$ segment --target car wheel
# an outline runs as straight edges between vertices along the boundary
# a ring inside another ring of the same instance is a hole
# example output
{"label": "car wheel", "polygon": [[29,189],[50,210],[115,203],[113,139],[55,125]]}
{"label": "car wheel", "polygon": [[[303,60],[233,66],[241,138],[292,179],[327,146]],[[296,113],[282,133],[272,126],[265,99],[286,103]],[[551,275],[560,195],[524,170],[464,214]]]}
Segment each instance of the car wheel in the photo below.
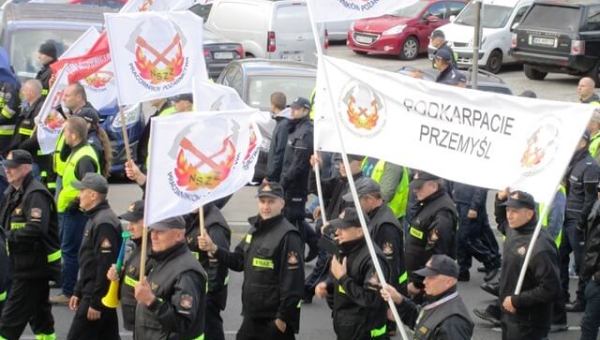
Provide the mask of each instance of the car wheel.
{"label": "car wheel", "polygon": [[502,62],[503,56],[502,52],[499,50],[493,50],[488,58],[487,62],[485,66],[486,70],[494,74],[497,74],[500,70],[502,66]]}
{"label": "car wheel", "polygon": [[418,56],[419,52],[419,43],[417,39],[413,36],[411,36],[407,38],[402,46],[402,50],[400,52],[400,59],[405,60],[410,60],[414,59]]}
{"label": "car wheel", "polygon": [[533,80],[544,80],[547,75],[547,72],[543,72],[538,70],[534,68],[530,65],[525,64],[524,67],[524,72],[527,78]]}

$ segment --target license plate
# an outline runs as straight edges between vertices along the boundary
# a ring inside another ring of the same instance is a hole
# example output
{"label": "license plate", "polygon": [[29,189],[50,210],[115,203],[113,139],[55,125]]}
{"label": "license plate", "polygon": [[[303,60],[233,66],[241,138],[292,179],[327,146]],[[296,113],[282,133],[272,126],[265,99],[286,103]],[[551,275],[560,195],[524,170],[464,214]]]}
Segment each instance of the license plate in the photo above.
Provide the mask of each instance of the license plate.
{"label": "license plate", "polygon": [[533,37],[532,41],[533,45],[538,45],[545,46],[554,47],[555,45],[556,40],[552,38],[534,37]]}
{"label": "license plate", "polygon": [[283,54],[282,57],[283,60],[299,61],[303,61],[303,54],[299,53],[291,53],[287,54]]}
{"label": "license plate", "polygon": [[355,35],[355,40],[360,43],[363,43],[368,44],[372,43],[372,39],[373,38],[364,36],[358,35],[356,37]]}
{"label": "license plate", "polygon": [[214,52],[213,54],[213,58],[216,59],[233,59],[233,52]]}

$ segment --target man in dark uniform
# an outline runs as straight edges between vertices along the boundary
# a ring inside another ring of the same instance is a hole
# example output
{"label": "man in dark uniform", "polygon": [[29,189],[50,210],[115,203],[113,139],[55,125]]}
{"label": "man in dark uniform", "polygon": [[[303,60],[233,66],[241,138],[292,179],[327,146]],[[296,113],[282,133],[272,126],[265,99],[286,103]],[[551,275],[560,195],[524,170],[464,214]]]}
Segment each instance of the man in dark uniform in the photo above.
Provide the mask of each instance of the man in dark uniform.
{"label": "man in dark uniform", "polygon": [[459,273],[459,267],[453,259],[445,255],[433,255],[427,263],[426,267],[416,272],[425,278],[424,282],[426,294],[429,298],[426,304],[419,306],[403,296],[390,285],[380,291],[386,301],[390,298],[394,301],[400,317],[406,326],[414,330],[414,340],[470,340],[473,334],[474,324],[464,303],[457,290],[457,280]]}
{"label": "man in dark uniform", "polygon": [[120,339],[116,309],[105,307],[101,301],[108,291],[109,285],[106,275],[112,264],[116,262],[122,241],[120,221],[109,205],[106,199],[108,192],[108,183],[105,178],[96,173],[87,173],[82,180],[73,182],[73,186],[79,190],[79,205],[89,218],[85,228],[84,235],[79,253],[79,277],[69,304],[70,309],[76,312],[67,337],[68,340],[104,339]]}
{"label": "man in dark uniform", "polygon": [[35,79],[39,80],[42,84],[43,87],[42,94],[45,98],[48,94],[50,86],[50,80],[52,76],[52,71],[50,65],[57,60],[57,51],[55,43],[53,41],[49,40],[40,45],[38,52],[38,59],[42,65],[42,68],[38,72]]}
{"label": "man in dark uniform", "polygon": [[[226,264],[213,257],[209,257],[207,253],[199,249],[199,239],[201,232],[199,218],[199,211],[185,216],[186,222],[186,241],[190,249],[194,255],[200,262],[207,273],[209,282],[206,304],[205,333],[207,339],[224,340],[225,338],[223,326],[223,320],[220,314],[226,307],[229,276],[228,268]],[[220,211],[212,202],[203,207],[203,211],[204,223],[203,227],[215,244],[225,249],[229,249],[231,240],[231,230],[223,215]]]}
{"label": "man in dark uniform", "polygon": [[575,300],[570,304],[569,283],[569,275],[570,253],[574,255],[576,273],[579,273],[584,242],[584,234],[588,217],[597,198],[597,188],[600,181],[600,167],[597,161],[589,154],[588,147],[590,137],[587,131],[582,137],[565,173],[567,194],[567,202],[561,242],[559,247],[561,284],[563,292],[562,297],[566,303],[566,310],[572,312],[581,312],[585,310],[585,283],[581,278],[578,282]]}
{"label": "man in dark uniform", "polygon": [[598,332],[600,325],[600,291],[600,201],[596,201],[589,218],[587,227],[582,261],[580,271],[580,277],[586,282],[585,295],[587,301],[585,312],[581,321],[581,335],[580,340],[597,340]]}
{"label": "man in dark uniform", "polygon": [[60,244],[58,234],[57,212],[53,198],[46,188],[31,176],[32,156],[26,151],[17,149],[10,152],[2,164],[5,169],[10,186],[2,203],[0,214],[0,222],[6,231],[11,264],[12,284],[0,321],[0,339],[19,340],[28,321],[37,339],[52,340],[56,339],[54,324],[49,297],[49,280],[56,280],[60,274]]}
{"label": "man in dark uniform", "polygon": [[269,149],[265,181],[275,181],[279,183],[283,166],[284,155],[287,145],[289,130],[289,116],[290,110],[286,110],[286,96],[281,92],[275,92],[271,94],[270,100],[272,119],[276,122],[273,132]]}
{"label": "man in dark uniform", "polygon": [[290,129],[286,148],[284,153],[283,166],[279,183],[285,192],[285,204],[284,213],[286,218],[289,222],[297,227],[304,242],[312,249],[316,247],[317,239],[315,232],[309,224],[305,222],[306,213],[305,213],[308,191],[308,183],[309,175],[311,171],[310,160],[313,153],[313,125],[308,116],[311,107],[308,99],[299,97],[294,100],[290,106],[291,110],[291,120],[289,124]]}
{"label": "man in dark uniform", "polygon": [[144,200],[138,200],[129,206],[127,212],[119,216],[120,219],[128,222],[127,226],[127,230],[130,234],[130,240],[134,243],[134,247],[130,252],[126,254],[121,273],[116,274],[116,266],[112,264],[107,274],[107,278],[112,281],[120,281],[119,291],[121,308],[123,317],[123,325],[126,330],[133,331],[135,322],[135,311],[137,304],[135,297],[134,288],[139,278],[139,272],[142,235],[143,237]]}
{"label": "man in dark uniform", "polygon": [[183,217],[172,217],[153,224],[149,226],[152,244],[152,252],[148,261],[152,268],[146,279],[135,284],[135,295],[138,305],[136,309],[135,328],[135,340],[204,339],[207,281],[207,275],[199,262],[190,251],[185,241],[185,221]]}
{"label": "man in dark uniform", "polygon": [[[445,50],[449,52],[452,57],[452,65],[457,68],[456,55],[445,39],[445,35],[443,31],[439,30],[435,30],[432,34],[431,39],[431,45],[435,47],[437,52],[441,50]],[[432,60],[432,64],[433,68],[437,68],[434,60]]]}
{"label": "man in dark uniform", "polygon": [[15,131],[15,127],[19,114],[21,101],[19,97],[20,83],[15,75],[9,62],[6,51],[2,48],[0,48],[0,155],[5,156],[9,149],[12,137]]}
{"label": "man in dark uniform", "polygon": [[443,254],[455,259],[457,250],[457,239],[456,232],[458,224],[458,215],[454,203],[449,196],[445,187],[443,179],[430,173],[422,172],[416,172],[410,185],[411,189],[416,195],[418,206],[415,216],[411,219],[411,225],[408,231],[405,247],[406,268],[408,272],[409,282],[407,287],[409,295],[414,296],[417,302],[421,302],[419,298],[423,291],[423,277],[414,272],[424,267],[431,256],[435,254]]}
{"label": "man in dark uniform", "polygon": [[452,60],[452,54],[448,50],[443,49],[436,51],[434,57],[434,65],[440,72],[436,80],[436,83],[451,85],[461,87],[466,87],[467,80],[465,75],[461,72],[453,65]]}
{"label": "man in dark uniform", "polygon": [[536,203],[530,194],[520,191],[515,191],[511,193],[507,190],[497,192],[495,207],[495,218],[500,232],[506,236],[506,240],[504,244],[502,270],[499,292],[499,301],[502,305],[503,313],[501,320],[503,340],[540,340],[546,338],[550,328],[552,316],[552,305],[560,293],[560,284],[558,272],[558,254],[554,241],[544,228],[535,243],[520,294],[514,295],[521,269],[537,223],[536,208]]}
{"label": "man in dark uniform", "polygon": [[31,79],[24,83],[21,89],[22,98],[28,105],[26,108],[22,109],[16,121],[15,130],[11,143],[10,149],[22,149],[28,151],[34,157],[34,164],[38,167],[37,172],[34,169],[34,175],[39,177],[41,182],[46,185],[49,191],[54,195],[56,187],[56,174],[53,173],[52,160],[52,155],[42,155],[37,137],[35,134],[36,124],[35,120],[39,113],[44,102],[44,98],[42,95],[42,85],[39,80]]}
{"label": "man in dark uniform", "polygon": [[[338,340],[387,339],[387,306],[379,292],[381,287],[379,279],[376,273],[375,266],[367,246],[356,209],[350,207],[345,209],[343,214],[340,218],[332,220],[329,224],[336,230],[336,234],[339,245],[339,251],[332,260],[331,271],[334,281],[318,283],[314,294],[322,298],[328,293],[333,294],[334,298],[333,313],[333,326]],[[387,281],[390,281],[389,268],[384,254],[376,247],[379,264]]]}
{"label": "man in dark uniform", "polygon": [[294,339],[294,333],[298,333],[300,318],[300,301],[303,293],[304,271],[304,263],[302,255],[302,242],[297,229],[286,220],[283,214],[283,209],[285,204],[283,188],[276,182],[265,182],[258,188],[258,215],[249,219],[251,229],[233,252],[214,244],[209,235],[204,235],[199,238],[199,247],[235,271],[244,271],[244,281],[242,291],[242,308],[243,322],[237,334],[236,340],[277,340]]}

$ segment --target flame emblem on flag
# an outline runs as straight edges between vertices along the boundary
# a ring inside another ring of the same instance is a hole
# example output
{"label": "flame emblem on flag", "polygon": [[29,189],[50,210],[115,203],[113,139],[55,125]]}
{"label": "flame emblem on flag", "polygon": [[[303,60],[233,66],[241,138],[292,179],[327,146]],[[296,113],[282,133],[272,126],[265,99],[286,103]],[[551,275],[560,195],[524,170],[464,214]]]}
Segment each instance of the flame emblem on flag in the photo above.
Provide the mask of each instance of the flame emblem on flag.
{"label": "flame emblem on flag", "polygon": [[248,150],[244,158],[244,162],[248,161],[250,157],[251,157],[257,146],[257,136],[253,126],[251,124],[250,129],[250,138]]}
{"label": "flame emblem on flag", "polygon": [[89,86],[95,89],[99,89],[105,87],[113,78],[113,73],[108,71],[99,71],[85,78],[84,79],[85,83]]}
{"label": "flame emblem on flag", "polygon": [[147,0],[143,2],[141,6],[138,10],[140,12],[145,12],[149,11],[154,2],[153,0]]}
{"label": "flame emblem on flag", "polygon": [[520,160],[521,166],[524,170],[526,176],[531,176],[543,170],[547,165],[551,163],[558,150],[560,138],[560,130],[561,122],[556,116],[546,116],[541,119],[539,124],[533,132],[531,133],[526,142],[527,144]]}
{"label": "flame emblem on flag", "polygon": [[366,84],[354,81],[346,86],[342,92],[340,111],[342,120],[351,130],[365,137],[372,137],[380,132],[385,122],[386,107],[383,102],[383,98],[370,87]]}

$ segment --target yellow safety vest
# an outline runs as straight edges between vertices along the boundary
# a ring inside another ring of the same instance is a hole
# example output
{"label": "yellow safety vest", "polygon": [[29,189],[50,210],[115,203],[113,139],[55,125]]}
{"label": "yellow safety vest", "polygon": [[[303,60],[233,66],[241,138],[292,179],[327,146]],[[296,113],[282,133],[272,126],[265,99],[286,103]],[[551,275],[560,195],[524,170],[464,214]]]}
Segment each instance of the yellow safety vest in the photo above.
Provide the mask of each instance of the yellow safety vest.
{"label": "yellow safety vest", "polygon": [[57,201],[57,211],[60,213],[65,212],[70,203],[77,197],[79,190],[73,187],[72,183],[77,180],[76,174],[75,173],[77,164],[83,157],[88,156],[94,160],[96,167],[96,172],[100,175],[100,168],[97,154],[90,145],[85,145],[76,151],[77,152],[71,154],[67,160],[64,170],[63,179],[63,187],[59,194]]}
{"label": "yellow safety vest", "polygon": [[588,149],[592,157],[596,159],[598,155],[598,151],[600,144],[600,131],[593,136],[591,138]]}
{"label": "yellow safety vest", "polygon": [[63,148],[65,144],[64,129],[63,129],[60,133],[58,138],[56,144],[55,150],[53,156],[53,164],[54,172],[58,174],[56,175],[63,176],[65,170],[66,162],[67,161],[62,161],[60,155]]}
{"label": "yellow safety vest", "polygon": [[315,107],[314,103],[315,99],[316,92],[316,88],[313,88],[312,92],[310,97],[311,109],[309,113],[309,117],[311,121],[314,121]]}
{"label": "yellow safety vest", "polygon": [[[391,201],[387,203],[393,212],[396,218],[401,218],[406,214],[406,210],[408,201],[409,191],[409,181],[408,170],[406,167],[402,167],[402,178]],[[374,167],[373,171],[370,177],[379,184],[383,176],[386,162],[381,160],[378,160]],[[362,160],[361,169],[366,165],[367,158]]]}
{"label": "yellow safety vest", "polygon": [[[544,216],[539,217],[542,219],[542,226],[543,228],[547,228],[549,221],[550,209],[548,209],[544,215]],[[558,248],[560,245],[562,238],[562,228],[561,230],[555,239],[555,244]],[[539,215],[543,211],[545,206],[543,203],[539,203],[537,208],[538,208],[537,214],[538,213]],[[562,194],[566,196],[566,189],[563,185],[559,185],[558,189]]]}

